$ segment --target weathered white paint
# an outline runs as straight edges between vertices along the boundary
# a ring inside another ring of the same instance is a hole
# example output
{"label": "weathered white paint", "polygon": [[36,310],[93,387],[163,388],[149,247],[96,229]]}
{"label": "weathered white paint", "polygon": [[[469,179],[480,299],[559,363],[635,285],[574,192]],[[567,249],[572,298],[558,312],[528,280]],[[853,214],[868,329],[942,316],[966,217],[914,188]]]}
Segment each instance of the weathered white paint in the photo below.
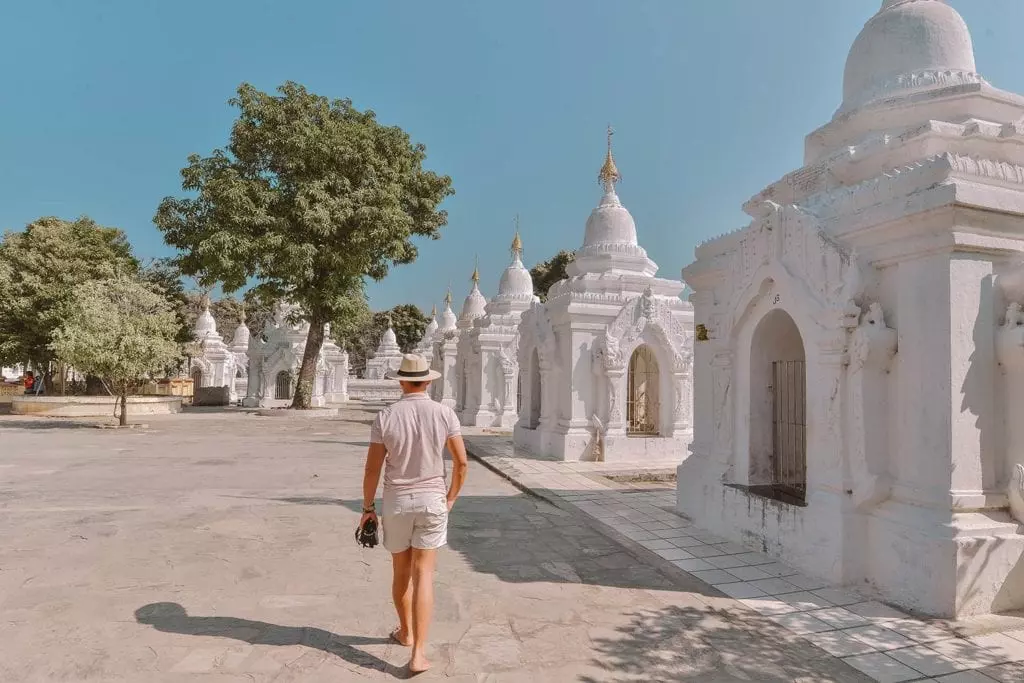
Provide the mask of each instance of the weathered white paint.
{"label": "weathered white paint", "polygon": [[[870,584],[889,600],[928,614],[959,617],[1024,607],[1024,535],[1008,511],[1007,488],[1016,465],[1024,462],[1024,334],[1020,316],[1024,285],[1024,98],[995,89],[976,74],[969,31],[953,8],[939,0],[886,0],[855,42],[846,67],[843,104],[832,121],[806,137],[805,166],[766,188],[743,207],[753,219],[746,228],[700,245],[683,275],[692,288],[696,323],[706,326],[708,339],[695,345],[694,376],[697,395],[692,455],[678,468],[678,506],[699,524],[727,537],[753,542],[790,563],[838,583]],[[745,487],[763,480],[770,415],[765,412],[764,366],[801,351],[807,363],[807,507],[789,505],[752,494]],[[782,314],[791,319],[799,336],[775,324]]]}

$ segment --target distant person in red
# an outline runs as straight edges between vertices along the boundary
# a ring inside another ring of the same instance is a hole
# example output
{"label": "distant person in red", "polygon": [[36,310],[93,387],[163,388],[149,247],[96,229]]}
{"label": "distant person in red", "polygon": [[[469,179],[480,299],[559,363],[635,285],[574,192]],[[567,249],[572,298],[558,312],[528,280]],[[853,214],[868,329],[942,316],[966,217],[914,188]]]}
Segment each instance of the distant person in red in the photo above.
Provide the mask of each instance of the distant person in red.
{"label": "distant person in red", "polygon": [[35,380],[33,373],[30,371],[26,371],[24,377],[24,394],[31,394],[34,388]]}

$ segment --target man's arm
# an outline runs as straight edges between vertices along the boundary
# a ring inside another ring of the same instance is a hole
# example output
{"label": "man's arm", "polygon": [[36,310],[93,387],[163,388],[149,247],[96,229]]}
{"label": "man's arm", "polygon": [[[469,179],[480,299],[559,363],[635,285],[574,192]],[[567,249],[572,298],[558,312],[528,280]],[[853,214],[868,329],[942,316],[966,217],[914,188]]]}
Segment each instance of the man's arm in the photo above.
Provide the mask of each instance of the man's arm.
{"label": "man's arm", "polygon": [[370,516],[374,514],[374,502],[386,454],[386,446],[382,443],[370,443],[368,450],[364,472],[363,489],[363,518],[360,525]]}
{"label": "man's arm", "polygon": [[468,459],[463,440],[461,434],[456,434],[448,439],[446,443],[448,450],[452,456],[453,464],[451,484],[447,496],[447,502],[449,511],[451,510],[465,482],[468,470]]}

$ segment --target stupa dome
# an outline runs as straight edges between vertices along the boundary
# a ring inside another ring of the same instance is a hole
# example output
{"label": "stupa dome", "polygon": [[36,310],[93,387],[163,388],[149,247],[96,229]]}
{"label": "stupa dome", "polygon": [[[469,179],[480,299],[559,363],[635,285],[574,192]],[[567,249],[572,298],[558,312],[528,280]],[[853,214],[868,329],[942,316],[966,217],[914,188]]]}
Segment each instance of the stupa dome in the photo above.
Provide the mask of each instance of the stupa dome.
{"label": "stupa dome", "polygon": [[215,335],[217,334],[216,324],[209,307],[208,299],[204,304],[204,309],[198,318],[194,330],[194,335],[198,338]]}
{"label": "stupa dome", "polygon": [[244,321],[242,321],[235,330],[233,336],[232,345],[236,347],[247,347],[250,339],[250,331]]}
{"label": "stupa dome", "polygon": [[436,315],[436,310],[432,311],[432,316],[427,326],[423,335],[423,339],[427,341],[431,340],[437,331],[439,326]]}
{"label": "stupa dome", "polygon": [[442,314],[438,330],[439,333],[445,333],[455,330],[457,325],[457,319],[451,307],[452,301],[452,295],[449,287],[444,300],[445,302],[445,309]]}
{"label": "stupa dome", "polygon": [[593,209],[587,220],[583,244],[575,253],[575,260],[567,266],[566,273],[571,276],[587,273],[623,272],[638,272],[653,276],[658,267],[648,258],[645,250],[639,246],[635,222],[631,214],[620,201],[614,186],[621,178],[612,153],[611,139],[613,132],[609,126],[606,159],[597,177],[604,189],[603,197],[597,207]]}
{"label": "stupa dome", "polygon": [[637,245],[637,234],[634,220],[630,213],[622,204],[613,187],[604,194],[600,203],[591,213],[586,224],[583,248],[605,244],[620,244]]}
{"label": "stupa dome", "polygon": [[486,298],[482,294],[479,289],[479,270],[475,267],[471,277],[473,284],[471,291],[464,301],[459,320],[467,321],[484,315],[487,302]]}
{"label": "stupa dome", "polygon": [[382,336],[381,347],[386,347],[397,346],[397,338],[395,333],[391,326],[389,326]]}
{"label": "stupa dome", "polygon": [[484,315],[487,302],[485,298],[480,291],[477,284],[475,282],[471,291],[464,301],[460,317],[462,319],[471,319]]}
{"label": "stupa dome", "polygon": [[958,12],[943,0],[884,0],[881,9],[866,24],[852,46],[847,60],[844,77],[844,101],[838,113],[844,113],[878,100],[892,97],[909,92],[970,83],[980,83],[984,80],[977,74],[972,40],[968,27]]}
{"label": "stupa dome", "polygon": [[443,332],[450,331],[456,328],[457,319],[449,305],[443,312],[439,326],[439,331]]}
{"label": "stupa dome", "polygon": [[522,247],[522,242],[517,230],[512,243],[511,251],[513,258],[511,263],[505,269],[500,279],[497,298],[502,299],[531,299],[533,295],[533,288],[532,277],[521,261]]}

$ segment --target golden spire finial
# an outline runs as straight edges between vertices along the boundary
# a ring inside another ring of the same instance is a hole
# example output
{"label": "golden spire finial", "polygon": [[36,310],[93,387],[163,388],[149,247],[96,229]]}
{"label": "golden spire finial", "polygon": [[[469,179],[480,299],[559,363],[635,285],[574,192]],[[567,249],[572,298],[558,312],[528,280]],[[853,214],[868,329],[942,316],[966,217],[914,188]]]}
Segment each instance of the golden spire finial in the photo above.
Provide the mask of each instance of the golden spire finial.
{"label": "golden spire finial", "polygon": [[515,220],[515,229],[514,238],[511,245],[511,252],[514,257],[521,257],[523,252],[523,246],[519,230],[519,215],[516,213]]}
{"label": "golden spire finial", "polygon": [[449,282],[448,288],[444,300],[447,308],[450,308],[453,300],[451,289],[451,283]]}
{"label": "golden spire finial", "polygon": [[436,318],[437,315],[436,304],[432,304],[431,315],[432,318]]}
{"label": "golden spire finial", "polygon": [[478,255],[475,255],[474,260],[474,268],[473,272],[471,276],[471,281],[476,285],[480,282],[480,277],[478,267]]}
{"label": "golden spire finial", "polygon": [[607,151],[605,161],[599,172],[599,181],[608,193],[614,191],[614,185],[621,180],[621,175],[618,170],[614,160],[612,149],[612,137],[614,133],[613,129],[610,124],[607,128]]}

